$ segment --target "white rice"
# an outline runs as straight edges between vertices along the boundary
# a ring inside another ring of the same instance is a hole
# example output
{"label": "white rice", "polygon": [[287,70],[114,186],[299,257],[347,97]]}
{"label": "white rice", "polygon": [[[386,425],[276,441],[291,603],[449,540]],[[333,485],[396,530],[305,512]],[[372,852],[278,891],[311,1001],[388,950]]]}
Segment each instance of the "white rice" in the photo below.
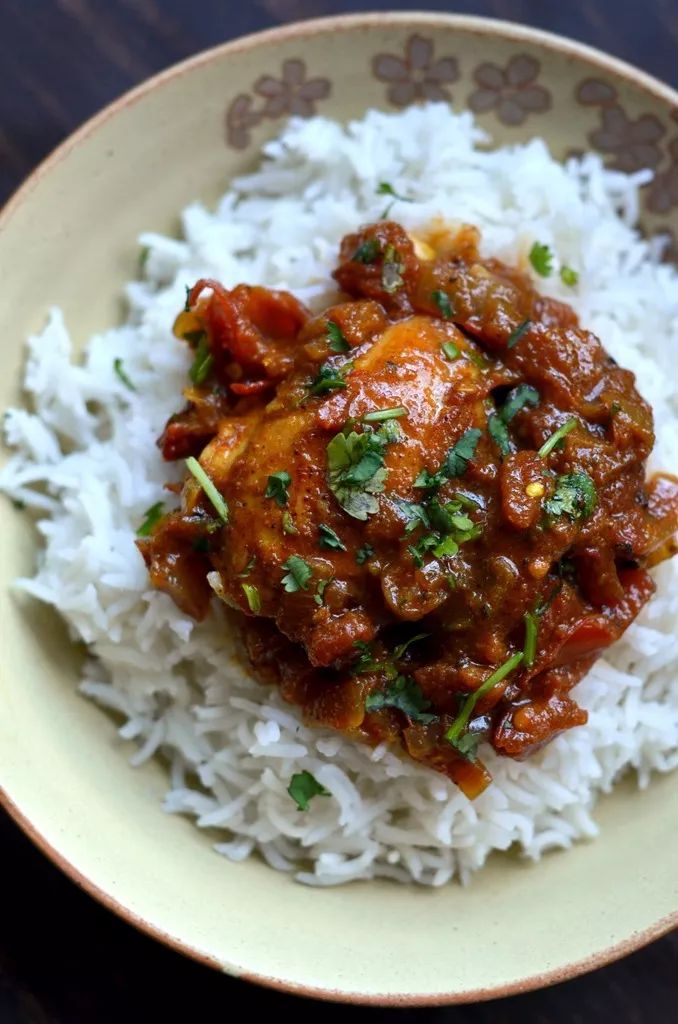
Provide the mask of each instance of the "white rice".
{"label": "white rice", "polygon": [[[182,472],[162,462],[154,442],[169,415],[178,408],[190,357],[169,331],[187,285],[202,276],[288,288],[316,308],[333,295],[330,277],[341,235],[380,215],[386,202],[375,191],[382,180],[416,201],[396,203],[392,214],[411,230],[440,217],[481,227],[484,252],[515,262],[539,239],[581,275],[578,288],[566,289],[556,273],[543,285],[548,292],[571,302],[616,358],[637,373],[640,389],[654,407],[658,436],[654,466],[677,469],[678,397],[674,359],[678,348],[678,274],[660,261],[662,243],[642,241],[635,229],[639,189],[652,175],[607,172],[594,154],[561,166],[540,140],[491,152],[470,114],[454,115],[442,104],[389,115],[373,112],[346,128],[325,119],[292,121],[279,139],[267,145],[258,172],[234,182],[214,213],[195,202],[183,213],[183,241],[147,234],[139,240],[149,249],[142,281],[129,284],[129,323],[91,338],[82,359],[75,357],[61,313],[53,309],[43,333],[30,339],[25,382],[28,406],[6,416],[6,437],[15,454],[0,476],[2,490],[42,515],[38,528],[44,542],[35,576],[17,585],[60,610],[74,635],[91,646],[81,691],[126,720],[119,733],[134,746],[133,766],[162,751],[171,762],[165,810],[189,815],[209,834],[217,851],[237,862],[258,851],[269,864],[315,886],[378,876],[439,886],[457,875],[465,882],[493,850],[515,846],[530,859],[596,835],[595,802],[629,767],[636,771],[639,785],[678,764],[678,644],[678,558],[657,570],[658,593],[638,621],[577,688],[576,697],[589,711],[589,724],[561,736],[524,764],[483,752],[496,781],[472,804],[446,780],[382,747],[372,750],[324,730],[309,729],[274,690],[255,683],[240,664],[217,601],[208,621],[198,626],[148,583],[145,567],[133,543],[146,507],[168,497],[162,485]],[[300,814],[286,792],[292,773],[307,769],[331,792]],[[119,357],[137,392],[128,391],[112,370]]]}

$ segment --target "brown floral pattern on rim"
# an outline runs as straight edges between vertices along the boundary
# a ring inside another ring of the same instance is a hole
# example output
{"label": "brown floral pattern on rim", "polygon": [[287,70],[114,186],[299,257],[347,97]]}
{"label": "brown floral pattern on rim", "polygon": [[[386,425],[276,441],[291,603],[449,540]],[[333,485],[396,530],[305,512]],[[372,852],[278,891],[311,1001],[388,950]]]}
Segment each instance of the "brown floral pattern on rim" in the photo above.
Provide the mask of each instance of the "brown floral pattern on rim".
{"label": "brown floral pattern on rim", "polygon": [[668,167],[660,173],[656,175],[648,191],[647,206],[652,212],[662,215],[666,213],[675,206],[678,206],[678,138],[674,138],[667,149],[670,160]]}
{"label": "brown floral pattern on rim", "polygon": [[305,61],[298,59],[288,59],[283,62],[281,75],[278,79],[270,75],[260,76],[251,88],[254,95],[242,93],[235,97],[227,109],[225,117],[226,142],[233,148],[244,149],[250,144],[251,130],[265,119],[276,119],[286,115],[310,117],[316,113],[316,102],[328,97],[331,92],[331,82],[324,77],[308,78]]}
{"label": "brown floral pattern on rim", "polygon": [[468,98],[469,107],[476,113],[485,113],[495,109],[497,118],[506,126],[516,126],[521,124],[531,115],[548,111],[552,105],[551,93],[543,86],[536,83],[541,69],[541,62],[526,54],[519,54],[512,57],[504,68],[488,62],[480,65],[475,69],[473,76],[478,87]]}
{"label": "brown floral pattern on rim", "polygon": [[450,101],[452,97],[447,85],[454,83],[460,78],[457,59],[449,55],[434,60],[434,44],[431,39],[416,34],[409,37],[405,46],[404,56],[384,53],[377,54],[372,61],[373,74],[378,80],[388,84],[387,96],[390,103],[397,107],[405,107],[417,101],[428,100]]}
{"label": "brown floral pattern on rim", "polygon": [[596,106],[600,108],[600,125],[588,134],[588,139],[594,148],[613,157],[607,164],[612,168],[630,173],[647,167],[655,168],[662,162],[663,154],[659,143],[666,133],[666,127],[653,114],[643,114],[635,120],[630,118],[618,102],[617,90],[609,83],[601,79],[589,78],[579,84],[576,91],[576,97],[579,103],[586,106]]}

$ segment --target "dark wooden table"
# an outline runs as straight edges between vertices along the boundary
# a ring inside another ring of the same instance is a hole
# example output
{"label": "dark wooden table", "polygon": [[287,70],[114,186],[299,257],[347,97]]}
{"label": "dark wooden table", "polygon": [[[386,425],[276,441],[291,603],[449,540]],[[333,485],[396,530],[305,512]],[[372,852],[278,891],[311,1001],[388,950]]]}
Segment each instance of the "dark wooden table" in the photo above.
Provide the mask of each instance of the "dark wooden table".
{"label": "dark wooden table", "polygon": [[[229,1018],[235,1000],[247,1000],[248,1014],[278,1016],[342,1018],[347,1008],[313,1003],[246,986],[184,960],[141,935],[93,902],[47,862],[9,820],[0,816],[2,883],[0,894],[0,1024],[103,1024]],[[293,19],[362,9],[406,9],[418,6],[413,0],[373,0],[365,5],[357,0],[0,0],[0,200],[4,199],[41,158],[92,113],[147,76],[203,48],[239,35]],[[612,1020],[619,1024],[675,1021],[678,992],[678,935],[672,935],[614,965],[552,989],[491,1003],[456,1008],[409,1011],[351,1009],[354,1018],[427,1020],[442,1016],[453,1024],[579,1024]],[[574,0],[427,0],[422,7],[504,17],[562,33],[608,50],[677,86],[678,9],[675,0]]]}

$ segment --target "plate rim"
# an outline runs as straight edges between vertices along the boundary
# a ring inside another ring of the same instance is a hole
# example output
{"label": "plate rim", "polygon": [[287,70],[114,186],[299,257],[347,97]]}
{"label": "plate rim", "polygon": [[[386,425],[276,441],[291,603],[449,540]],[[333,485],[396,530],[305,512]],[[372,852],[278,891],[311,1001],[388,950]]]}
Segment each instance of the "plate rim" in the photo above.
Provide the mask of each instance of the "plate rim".
{"label": "plate rim", "polygon": [[[417,28],[438,27],[536,44],[573,58],[579,58],[678,108],[678,90],[634,65],[597,48],[562,35],[515,22],[473,15],[412,10],[343,14],[297,21],[241,36],[195,53],[147,78],[92,115],[43,158],[8,198],[0,210],[0,234],[42,179],[72,151],[120,111],[137,103],[164,83],[232,54],[275,42],[306,38],[329,32],[335,33],[388,25]],[[214,957],[167,932],[117,900],[80,871],[40,830],[20,808],[4,786],[0,786],[0,806],[35,846],[75,885],[133,927],[169,948],[211,968],[258,985],[297,996],[360,1005],[409,1008],[470,1003],[521,994],[567,981],[609,964],[653,942],[678,927],[678,910],[604,949],[581,960],[497,986],[437,993],[389,994],[331,989],[229,968]]]}

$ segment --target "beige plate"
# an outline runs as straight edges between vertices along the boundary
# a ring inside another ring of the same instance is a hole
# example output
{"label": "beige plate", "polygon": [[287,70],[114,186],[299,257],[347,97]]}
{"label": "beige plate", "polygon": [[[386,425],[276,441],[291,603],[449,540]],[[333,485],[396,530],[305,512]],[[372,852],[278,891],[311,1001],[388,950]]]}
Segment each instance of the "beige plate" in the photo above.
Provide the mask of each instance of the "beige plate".
{"label": "beige plate", "polygon": [[[235,866],[212,852],[209,838],[186,821],[165,815],[158,806],[167,782],[159,765],[132,771],[111,720],[75,693],[79,657],[53,613],[8,594],[10,580],[32,569],[37,540],[21,514],[4,507],[0,538],[2,651],[0,769],[7,807],[26,831],[75,881],[131,922],[180,950],[222,970],[292,991],[360,1002],[419,1004],[481,999],[553,983],[611,960],[666,932],[676,920],[678,791],[672,778],[659,778],[642,794],[626,783],[600,805],[601,838],[531,866],[511,857],[497,857],[468,890],[452,885],[437,891],[373,882],[327,891],[304,888],[255,860]],[[37,171],[0,218],[1,337],[4,345],[0,408],[17,399],[24,336],[42,325],[49,305],[60,304],[78,340],[120,320],[122,283],[136,273],[140,230],[176,231],[178,211],[195,196],[215,200],[233,174],[251,166],[262,141],[278,131],[287,112],[349,118],[372,106],[388,109],[424,98],[450,99],[456,108],[472,107],[499,143],[544,135],[558,155],[597,146],[611,165],[631,170],[649,164],[657,169],[656,183],[645,191],[645,223],[678,228],[678,129],[675,92],[639,72],[579,45],[518,26],[470,18],[422,14],[380,15],[339,18],[290,26],[217,48],[155,78],[119,101],[80,130]]]}

